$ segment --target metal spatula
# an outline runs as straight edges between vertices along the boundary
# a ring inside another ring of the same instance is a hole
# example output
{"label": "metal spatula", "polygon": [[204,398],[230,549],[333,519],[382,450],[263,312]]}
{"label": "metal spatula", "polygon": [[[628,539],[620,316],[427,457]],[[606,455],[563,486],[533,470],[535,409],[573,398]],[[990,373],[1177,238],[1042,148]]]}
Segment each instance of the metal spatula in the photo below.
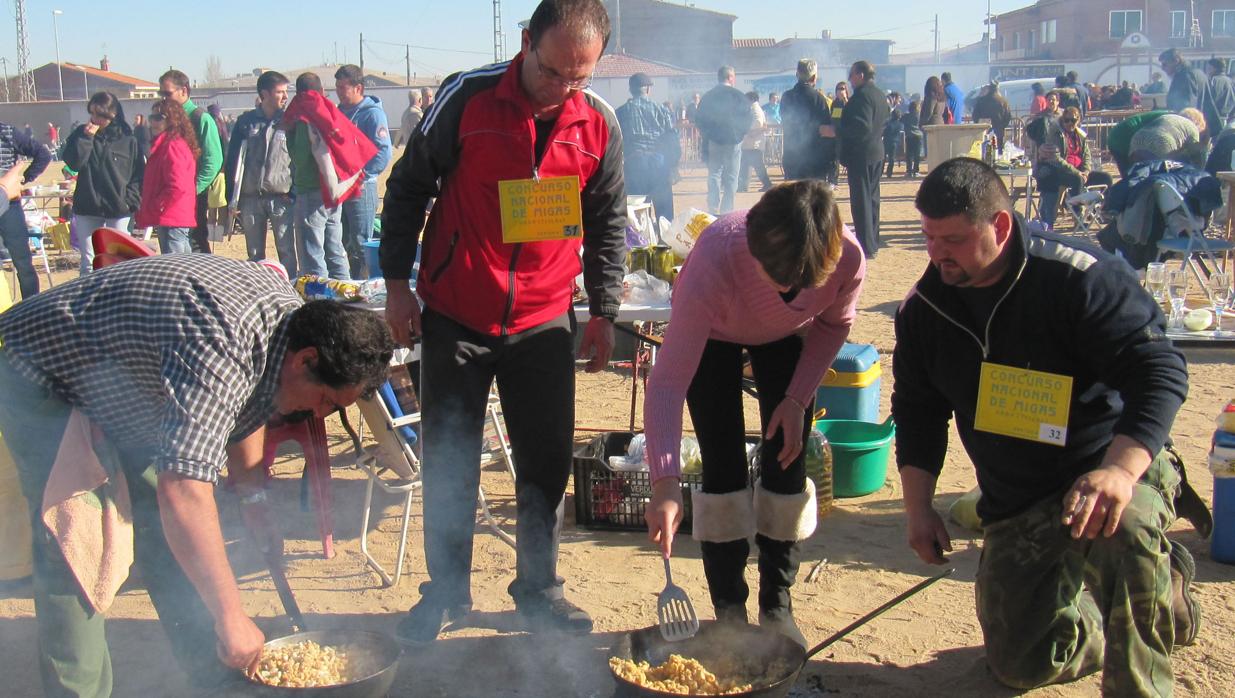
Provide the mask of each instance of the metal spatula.
{"label": "metal spatula", "polygon": [[666,586],[658,596],[657,613],[660,633],[666,641],[673,642],[689,639],[699,631],[700,623],[692,604],[685,590],[673,583],[668,555],[663,557],[666,580]]}

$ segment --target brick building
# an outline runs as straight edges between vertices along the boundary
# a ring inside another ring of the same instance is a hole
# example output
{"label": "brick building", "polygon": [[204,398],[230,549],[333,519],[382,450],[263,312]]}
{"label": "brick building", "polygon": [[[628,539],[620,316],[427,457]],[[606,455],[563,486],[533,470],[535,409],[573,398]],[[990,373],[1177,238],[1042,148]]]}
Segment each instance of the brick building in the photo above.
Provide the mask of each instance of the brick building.
{"label": "brick building", "polygon": [[1130,33],[1144,34],[1154,51],[1175,47],[1197,53],[1228,55],[1235,53],[1235,0],[1039,0],[1032,5],[1001,14],[993,18],[996,27],[994,57],[996,61],[1086,59],[1115,55]]}
{"label": "brick building", "polygon": [[[58,65],[52,62],[33,69],[37,101],[57,101],[61,99],[61,78],[63,82],[63,99],[67,101],[88,99],[92,95],[101,91],[111,92],[121,99],[155,98],[159,86],[151,81],[111,71],[108,60],[104,58],[98,67],[67,62]],[[9,82],[9,93],[16,96],[18,77],[13,75]]]}

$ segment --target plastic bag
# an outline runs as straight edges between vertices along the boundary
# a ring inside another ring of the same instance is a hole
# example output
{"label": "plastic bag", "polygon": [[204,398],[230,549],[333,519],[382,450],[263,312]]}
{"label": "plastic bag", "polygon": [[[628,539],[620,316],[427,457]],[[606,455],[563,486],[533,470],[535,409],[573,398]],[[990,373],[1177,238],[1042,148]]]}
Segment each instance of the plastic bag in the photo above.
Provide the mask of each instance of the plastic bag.
{"label": "plastic bag", "polygon": [[646,462],[646,438],[644,434],[637,434],[632,439],[627,448],[626,454],[628,459],[637,462]]}
{"label": "plastic bag", "polygon": [[949,517],[956,523],[967,529],[978,532],[983,531],[983,526],[975,508],[981,496],[980,488],[975,487],[956,500],[949,508]]}
{"label": "plastic bag", "polygon": [[667,282],[653,277],[643,270],[639,270],[624,277],[623,282],[623,302],[646,305],[668,303],[670,299],[670,286]]}
{"label": "plastic bag", "polygon": [[695,242],[705,229],[715,221],[716,217],[692,207],[686,213],[675,218],[666,228],[662,226],[662,243],[670,246],[679,257],[686,258],[693,247]]}
{"label": "plastic bag", "polygon": [[680,454],[681,472],[684,474],[698,474],[702,472],[702,463],[700,447],[698,441],[693,437],[687,436],[682,439],[680,449]]}
{"label": "plastic bag", "polygon": [[363,300],[360,284],[352,281],[342,281],[309,275],[305,275],[298,278],[293,287],[307,300],[332,300],[350,302]]}
{"label": "plastic bag", "polygon": [[625,244],[628,249],[642,247],[646,247],[653,243],[649,240],[645,232],[636,227],[632,224],[626,226],[625,233]]}
{"label": "plastic bag", "polygon": [[381,305],[385,303],[387,295],[385,281],[383,277],[375,277],[367,280],[362,283],[360,289],[360,294],[364,301],[370,303],[377,305]]}

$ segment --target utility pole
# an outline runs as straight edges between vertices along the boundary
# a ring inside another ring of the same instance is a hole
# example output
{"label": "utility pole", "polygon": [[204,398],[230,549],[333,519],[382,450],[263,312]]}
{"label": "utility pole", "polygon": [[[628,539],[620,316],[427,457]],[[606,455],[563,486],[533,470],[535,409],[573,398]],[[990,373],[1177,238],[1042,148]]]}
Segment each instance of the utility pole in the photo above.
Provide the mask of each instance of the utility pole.
{"label": "utility pole", "polygon": [[405,55],[406,77],[406,82],[409,87],[411,84],[410,55],[410,45],[405,45]]}
{"label": "utility pole", "polygon": [[359,42],[359,66],[361,69],[363,75],[364,61],[364,46],[363,33],[360,33]]}
{"label": "utility pole", "polygon": [[53,9],[53,21],[55,44],[55,51],[57,67],[59,87],[59,97],[60,101],[64,101],[63,77],[62,66],[58,46],[58,25],[57,16],[61,15],[62,11],[57,9]]}
{"label": "utility pole", "polygon": [[25,16],[25,0],[15,0],[16,18],[17,46],[18,97],[20,101],[30,102],[37,101],[38,97],[34,76],[29,64],[29,39]]}
{"label": "utility pole", "polygon": [[620,54],[624,53],[622,46],[621,23],[621,0],[615,0],[615,16],[616,20],[615,25],[615,54]]}
{"label": "utility pole", "polygon": [[991,0],[988,0],[987,5],[987,22],[986,35],[987,63],[989,64],[992,59],[992,27]]}
{"label": "utility pole", "polygon": [[7,58],[0,56],[0,65],[3,69],[4,78],[3,89],[3,94],[4,102],[6,103],[10,102],[9,81],[9,76],[7,68]]}
{"label": "utility pole", "polygon": [[501,6],[501,0],[493,0],[493,19],[494,41],[494,62],[500,62],[505,59],[504,36],[502,29]]}
{"label": "utility pole", "polygon": [[934,17],[934,61],[937,65],[939,62],[939,38],[938,15],[937,13]]}

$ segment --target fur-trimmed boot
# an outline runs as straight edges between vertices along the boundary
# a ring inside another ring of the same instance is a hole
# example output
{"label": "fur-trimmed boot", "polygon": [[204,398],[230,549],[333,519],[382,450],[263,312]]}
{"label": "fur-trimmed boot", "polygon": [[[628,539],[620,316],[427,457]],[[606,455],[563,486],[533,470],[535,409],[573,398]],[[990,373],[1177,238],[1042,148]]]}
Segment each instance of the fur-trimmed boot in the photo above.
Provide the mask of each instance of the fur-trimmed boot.
{"label": "fur-trimmed boot", "polygon": [[747,622],[746,605],[749,589],[743,576],[750,550],[749,538],[754,532],[754,514],[751,489],[747,488],[735,492],[716,494],[692,492],[692,537],[700,543],[705,574],[717,620],[743,624]]}
{"label": "fur-trimmed boot", "polygon": [[762,487],[760,482],[756,482],[754,504],[756,523],[756,541],[759,547],[759,591],[760,625],[782,633],[805,648],[806,641],[793,619],[790,589],[794,583],[800,564],[799,553],[801,541],[807,539],[815,531],[817,520],[817,509],[814,486],[810,479],[806,479],[804,492],[789,495],[770,492]]}

